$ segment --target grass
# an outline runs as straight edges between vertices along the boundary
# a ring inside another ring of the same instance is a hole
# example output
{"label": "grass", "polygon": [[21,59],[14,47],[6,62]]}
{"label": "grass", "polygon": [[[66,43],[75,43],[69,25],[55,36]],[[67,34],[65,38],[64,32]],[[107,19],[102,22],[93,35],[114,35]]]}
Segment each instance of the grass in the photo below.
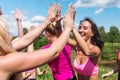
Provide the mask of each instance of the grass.
{"label": "grass", "polygon": [[[99,74],[99,80],[102,80],[101,75],[110,71],[115,67],[115,64],[111,65],[100,65]],[[37,74],[37,80],[53,80],[52,75],[52,71],[50,70],[49,72],[41,76],[38,76]],[[117,75],[119,74],[115,73],[117,74],[114,74],[106,78],[105,80],[117,80]],[[43,69],[50,67],[47,65],[43,65],[45,66],[40,67],[41,72]]]}
{"label": "grass", "polygon": [[[117,56],[115,53],[116,49],[120,48],[120,43],[105,43],[105,45],[103,51],[101,55],[103,55],[101,57],[101,61],[105,61],[116,60]],[[99,74],[99,80],[102,80],[101,75],[110,71],[114,68],[116,64],[111,64],[113,65],[100,65]],[[41,76],[38,76],[37,74],[37,80],[53,80],[52,75],[51,69],[49,72]],[[105,79],[106,80],[117,80],[117,75],[119,74],[115,73],[117,74],[112,75]],[[49,67],[46,63],[44,66],[40,67],[41,72],[42,70]],[[75,53],[73,49],[72,51],[73,55],[72,56],[72,61],[74,61],[75,55]]]}
{"label": "grass", "polygon": [[[108,66],[104,65],[101,65],[99,71],[99,80],[102,80],[101,75],[107,73],[112,70],[115,66],[115,64],[111,65],[106,65]],[[117,80],[117,78],[118,74],[116,74],[118,73],[114,74],[106,78],[105,80]]]}

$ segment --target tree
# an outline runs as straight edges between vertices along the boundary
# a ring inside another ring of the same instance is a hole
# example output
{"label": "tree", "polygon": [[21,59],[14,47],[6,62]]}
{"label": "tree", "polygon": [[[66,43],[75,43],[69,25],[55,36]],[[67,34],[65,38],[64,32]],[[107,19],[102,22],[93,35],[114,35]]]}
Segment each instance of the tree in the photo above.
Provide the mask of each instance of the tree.
{"label": "tree", "polygon": [[103,41],[106,42],[107,41],[106,38],[106,34],[104,26],[102,26],[98,28],[98,30]]}
{"label": "tree", "polygon": [[26,28],[23,28],[23,32],[25,35],[28,31]]}
{"label": "tree", "polygon": [[110,29],[109,37],[109,41],[113,43],[115,42],[119,42],[119,38],[120,34],[119,33],[119,29],[115,26],[111,26]]}

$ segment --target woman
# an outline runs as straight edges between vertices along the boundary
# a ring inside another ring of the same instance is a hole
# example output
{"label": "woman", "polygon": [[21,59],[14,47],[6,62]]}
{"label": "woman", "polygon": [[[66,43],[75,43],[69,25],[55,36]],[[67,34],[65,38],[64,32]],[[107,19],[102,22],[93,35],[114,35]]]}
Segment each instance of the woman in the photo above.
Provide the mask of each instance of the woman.
{"label": "woman", "polygon": [[[18,47],[16,45],[13,49],[11,41],[9,40],[9,36],[6,22],[5,21],[1,16],[0,19],[0,79],[5,80],[22,80],[20,79],[15,79],[19,77],[15,75],[17,74],[15,73],[17,73],[34,68],[40,66],[57,57],[67,42],[67,40],[69,36],[69,34],[72,28],[72,27],[68,25],[71,24],[72,19],[70,13],[71,12],[68,12],[65,17],[64,26],[65,27],[64,30],[58,39],[53,43],[52,44],[49,48],[43,50],[39,50],[29,53],[31,52],[27,52],[27,55],[26,52],[19,52],[15,51],[15,50],[14,48],[16,48],[17,47],[18,50]],[[51,18],[50,13],[52,16],[55,12],[55,6],[56,5],[52,4],[49,9],[48,13],[48,17],[46,21],[46,23],[44,23],[44,27],[47,27],[45,26],[49,24],[47,23],[51,23]],[[25,47],[23,45],[19,47],[19,49],[23,48]],[[42,26],[41,32],[39,31],[40,34],[44,29]],[[36,28],[33,32],[32,30],[31,33],[36,32],[35,30],[37,30]],[[25,46],[27,45],[25,44],[24,44]],[[59,45],[59,46],[57,45],[58,43]],[[34,35],[33,33],[32,36]],[[52,17],[53,19],[53,16]]]}
{"label": "woman", "polygon": [[[76,41],[69,39],[69,43],[73,46],[76,52],[76,56],[74,62],[74,67],[76,71],[78,76],[78,80],[98,80],[99,67],[100,57],[103,45],[104,44],[103,41],[102,41],[98,31],[97,28],[96,24],[90,19],[88,18],[86,18],[82,21],[81,22],[79,26],[79,30],[78,31],[74,28],[73,27],[72,33],[73,33],[76,40]],[[74,8],[75,7],[71,8],[74,9]]]}
{"label": "woman", "polygon": [[[74,72],[72,65],[72,57],[71,48],[69,44],[66,44],[64,48],[60,53],[59,57],[56,58],[48,63],[48,64],[50,67],[52,71],[53,77],[54,80],[76,80],[75,76],[73,75],[75,75]],[[57,39],[56,30],[56,28],[52,25],[50,25],[50,27],[49,25],[45,31],[46,36],[45,34],[47,41],[48,39],[49,44],[46,45],[41,48],[44,49],[45,49],[50,47],[53,42]]]}
{"label": "woman", "polygon": [[[66,44],[64,48],[60,53],[59,57],[56,58],[48,63],[48,64],[50,67],[52,71],[53,77],[54,80],[76,80],[76,79],[72,65],[72,55],[71,48],[69,44]],[[57,17],[53,25],[53,23],[52,23],[49,25],[48,26],[45,30],[45,36],[48,42],[49,43],[41,48],[44,49],[45,49],[50,47],[53,42],[54,44],[54,41],[56,41],[58,37],[61,33],[59,30],[61,30],[61,26],[60,22],[61,20],[60,16],[61,18],[60,14],[61,10],[61,6],[59,4],[57,7]]]}

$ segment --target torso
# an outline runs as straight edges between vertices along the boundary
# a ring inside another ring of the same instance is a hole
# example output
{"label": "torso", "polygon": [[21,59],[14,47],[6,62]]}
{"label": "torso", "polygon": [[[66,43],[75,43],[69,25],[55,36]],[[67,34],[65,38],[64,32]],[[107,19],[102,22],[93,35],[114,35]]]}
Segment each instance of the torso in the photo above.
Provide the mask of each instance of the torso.
{"label": "torso", "polygon": [[55,59],[50,62],[49,61],[49,65],[51,68],[53,73],[54,79],[55,80],[67,80],[67,78],[70,78],[74,76],[74,73],[71,60],[71,49],[69,45],[66,45],[62,52],[60,53],[59,57]]}
{"label": "torso", "polygon": [[[88,59],[88,57],[90,61],[88,62],[92,62],[90,63],[94,65],[92,66],[95,66],[96,70],[95,71],[97,70],[97,66],[99,69],[98,65],[99,67],[100,56],[92,58],[92,59],[88,56],[84,55],[82,51],[81,50],[77,48],[76,51],[76,56],[75,60],[77,64],[77,65],[81,65],[85,64]],[[98,72],[97,74],[88,76],[89,75],[85,76],[87,75],[83,75],[78,73],[78,77],[79,79],[77,80],[98,80]],[[74,61],[74,63],[75,63],[75,62]],[[75,66],[75,65],[74,64],[74,66]],[[90,67],[90,66],[89,65],[89,67]],[[88,67],[88,69],[89,69],[89,68]]]}

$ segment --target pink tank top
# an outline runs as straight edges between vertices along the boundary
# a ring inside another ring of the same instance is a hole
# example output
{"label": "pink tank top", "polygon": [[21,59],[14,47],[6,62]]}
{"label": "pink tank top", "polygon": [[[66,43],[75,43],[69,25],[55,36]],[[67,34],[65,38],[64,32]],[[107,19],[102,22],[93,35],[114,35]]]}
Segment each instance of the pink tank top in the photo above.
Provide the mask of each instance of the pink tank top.
{"label": "pink tank top", "polygon": [[[52,70],[53,75],[54,79],[55,80],[66,80],[73,77],[74,75],[74,73],[72,65],[72,61],[70,60],[72,60],[71,55],[71,49],[70,45],[66,45],[63,50],[60,54],[59,57],[55,59],[48,63]],[[50,47],[50,45],[45,45],[47,46],[41,47],[44,49]]]}
{"label": "pink tank top", "polygon": [[79,74],[88,76],[98,74],[99,67],[95,66],[91,61],[89,57],[88,57],[85,63],[81,64],[78,64],[76,60],[76,58],[74,62],[74,67],[75,69]]}
{"label": "pink tank top", "polygon": [[118,53],[118,61],[120,64],[120,50]]}

